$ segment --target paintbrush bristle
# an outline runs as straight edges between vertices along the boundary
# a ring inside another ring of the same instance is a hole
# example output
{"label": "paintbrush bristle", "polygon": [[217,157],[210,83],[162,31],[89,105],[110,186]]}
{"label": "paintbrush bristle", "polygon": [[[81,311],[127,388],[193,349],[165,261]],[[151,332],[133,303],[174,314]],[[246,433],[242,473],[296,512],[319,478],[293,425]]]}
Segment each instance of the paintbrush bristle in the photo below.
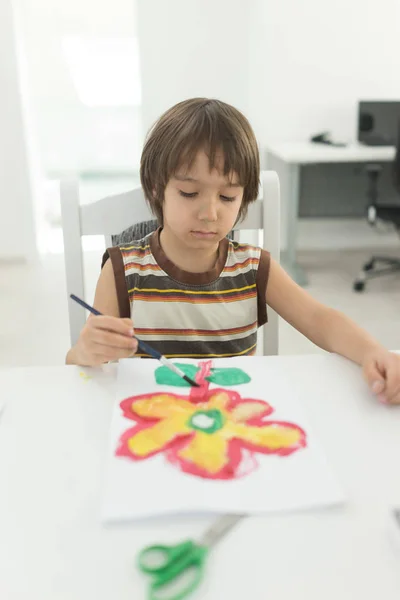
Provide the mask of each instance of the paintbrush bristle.
{"label": "paintbrush bristle", "polygon": [[200,384],[199,384],[186,375],[184,375],[183,378],[192,386],[196,387],[200,387]]}

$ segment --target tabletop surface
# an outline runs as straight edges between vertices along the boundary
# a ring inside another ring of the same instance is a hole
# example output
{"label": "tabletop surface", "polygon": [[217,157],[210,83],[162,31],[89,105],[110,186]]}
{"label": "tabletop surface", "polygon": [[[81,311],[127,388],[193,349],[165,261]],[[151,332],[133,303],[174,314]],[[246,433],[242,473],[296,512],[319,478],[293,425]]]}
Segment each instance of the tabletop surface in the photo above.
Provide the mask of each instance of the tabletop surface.
{"label": "tabletop surface", "polygon": [[[173,543],[200,535],[215,517],[170,517],[104,527],[99,518],[105,475],[104,467],[114,398],[116,365],[109,365],[96,370],[73,367],[0,369],[1,399],[7,403],[0,420],[0,599],[13,600],[138,600],[146,597],[147,580],[135,567],[136,555],[143,546],[156,542]],[[212,550],[204,582],[193,598],[242,600],[251,591],[251,599],[364,600],[398,600],[400,592],[400,555],[391,544],[387,529],[389,510],[400,503],[400,409],[379,404],[369,392],[358,367],[336,355],[318,355],[257,358],[261,361],[284,361],[291,378],[303,393],[307,391],[304,408],[330,463],[347,495],[347,505],[333,509],[246,518]],[[86,391],[82,402],[82,385]]]}
{"label": "tabletop surface", "polygon": [[348,162],[385,162],[394,160],[395,154],[395,148],[391,146],[368,146],[357,143],[351,143],[343,147],[336,147],[327,145],[308,142],[285,142],[278,143],[267,148],[267,152],[274,155],[286,162],[294,164],[323,163]]}

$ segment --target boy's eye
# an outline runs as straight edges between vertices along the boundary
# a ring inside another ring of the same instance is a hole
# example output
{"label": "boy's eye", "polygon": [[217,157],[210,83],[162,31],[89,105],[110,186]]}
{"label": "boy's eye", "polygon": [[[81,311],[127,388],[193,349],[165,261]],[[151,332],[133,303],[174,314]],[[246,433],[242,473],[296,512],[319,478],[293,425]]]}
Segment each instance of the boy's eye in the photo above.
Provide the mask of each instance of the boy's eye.
{"label": "boy's eye", "polygon": [[[189,192],[184,192],[183,190],[179,190],[180,195],[186,198],[193,198],[197,196],[198,194],[197,192],[187,193]],[[223,201],[230,202],[234,201],[236,197],[235,196],[231,197],[223,195],[220,195],[220,197]]]}
{"label": "boy's eye", "polygon": [[197,194],[197,192],[189,193],[185,192],[181,190],[179,190],[180,195],[186,198],[194,198]]}

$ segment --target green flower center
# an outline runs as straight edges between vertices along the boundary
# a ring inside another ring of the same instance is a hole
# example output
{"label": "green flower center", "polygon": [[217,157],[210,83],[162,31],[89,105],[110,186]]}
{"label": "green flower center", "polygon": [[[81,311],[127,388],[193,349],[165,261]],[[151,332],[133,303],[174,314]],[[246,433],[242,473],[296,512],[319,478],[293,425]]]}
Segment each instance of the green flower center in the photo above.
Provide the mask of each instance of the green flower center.
{"label": "green flower center", "polygon": [[223,427],[224,423],[224,418],[220,411],[216,409],[212,409],[205,411],[199,411],[194,414],[190,419],[188,423],[189,427],[201,431],[205,433],[211,434],[217,431]]}

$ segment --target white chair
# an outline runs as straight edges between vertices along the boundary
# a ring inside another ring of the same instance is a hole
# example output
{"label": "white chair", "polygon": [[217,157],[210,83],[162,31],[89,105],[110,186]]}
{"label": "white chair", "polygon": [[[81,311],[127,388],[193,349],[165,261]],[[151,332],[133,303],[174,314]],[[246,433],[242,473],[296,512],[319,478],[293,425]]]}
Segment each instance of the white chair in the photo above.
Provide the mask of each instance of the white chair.
{"label": "white chair", "polygon": [[[75,344],[86,321],[85,311],[68,297],[72,292],[81,298],[85,298],[83,260],[81,237],[87,235],[104,235],[106,248],[111,245],[111,236],[119,233],[131,226],[154,218],[147,204],[141,187],[127,192],[106,197],[90,204],[80,205],[79,198],[79,183],[75,180],[67,180],[60,183],[62,221],[68,302],[71,345]],[[264,171],[261,175],[261,189],[259,199],[250,205],[246,219],[235,227],[235,232],[239,230],[263,230],[263,247],[270,251],[272,257],[279,262],[280,256],[280,201],[279,182],[277,173]],[[270,308],[268,314],[268,322],[263,329],[263,355],[273,355],[278,353],[278,315]]]}

